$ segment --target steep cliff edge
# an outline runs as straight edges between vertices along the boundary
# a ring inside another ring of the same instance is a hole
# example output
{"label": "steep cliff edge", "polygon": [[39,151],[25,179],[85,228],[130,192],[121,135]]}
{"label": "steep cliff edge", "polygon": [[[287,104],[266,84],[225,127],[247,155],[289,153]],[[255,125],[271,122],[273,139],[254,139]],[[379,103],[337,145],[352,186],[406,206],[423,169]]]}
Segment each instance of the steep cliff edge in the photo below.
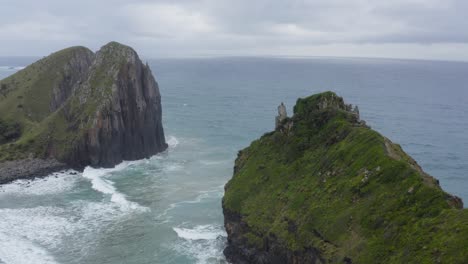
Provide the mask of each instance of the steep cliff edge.
{"label": "steep cliff edge", "polygon": [[[58,168],[69,168],[82,169],[86,166],[111,167],[123,161],[145,158],[165,150],[167,146],[162,125],[161,99],[158,86],[148,66],[143,64],[136,53],[132,48],[112,41],[101,48],[96,54],[84,47],[72,47],[55,53],[42,59],[0,82],[0,173],[0,183],[17,178],[38,176]],[[22,173],[18,166],[28,168]],[[45,169],[47,163],[52,165],[50,170]],[[41,160],[48,161],[41,164]]]}
{"label": "steep cliff edge", "polygon": [[464,263],[468,257],[468,212],[459,198],[446,193],[439,187],[438,181],[424,172],[415,161],[396,144],[369,128],[359,117],[359,110],[344,103],[342,98],[331,92],[327,92],[298,100],[291,118],[280,115],[275,131],[266,134],[239,153],[235,163],[233,178],[226,184],[223,205],[228,242],[225,254],[232,263]]}

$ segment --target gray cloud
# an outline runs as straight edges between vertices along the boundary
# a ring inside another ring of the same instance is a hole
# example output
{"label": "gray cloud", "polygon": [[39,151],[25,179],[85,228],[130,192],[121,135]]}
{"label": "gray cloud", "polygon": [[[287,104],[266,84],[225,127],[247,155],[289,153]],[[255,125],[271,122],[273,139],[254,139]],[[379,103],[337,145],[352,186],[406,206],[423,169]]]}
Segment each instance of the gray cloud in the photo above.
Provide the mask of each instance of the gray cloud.
{"label": "gray cloud", "polygon": [[468,20],[463,12],[468,11],[468,0],[390,0],[386,1],[366,0],[259,0],[253,1],[239,0],[235,1],[219,0],[160,0],[152,1],[144,0],[128,1],[118,0],[82,1],[44,0],[0,0],[0,55],[43,55],[70,45],[84,45],[96,49],[107,41],[116,40],[132,45],[141,53],[149,57],[169,56],[232,55],[339,56],[359,56],[404,57],[468,60]]}

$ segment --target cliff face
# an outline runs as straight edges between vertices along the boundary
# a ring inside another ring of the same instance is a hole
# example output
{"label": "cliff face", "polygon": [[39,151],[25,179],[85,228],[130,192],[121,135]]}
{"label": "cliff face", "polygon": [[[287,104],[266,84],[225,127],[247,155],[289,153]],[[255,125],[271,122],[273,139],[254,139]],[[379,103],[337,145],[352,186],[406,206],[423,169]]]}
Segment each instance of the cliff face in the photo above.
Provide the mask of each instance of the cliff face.
{"label": "cliff face", "polygon": [[[88,165],[110,167],[124,160],[133,160],[148,157],[166,149],[167,145],[165,141],[162,123],[161,99],[158,86],[148,66],[143,64],[134,50],[116,43],[110,43],[97,52],[95,61],[86,80],[80,85],[76,94],[76,99],[65,107],[65,117],[70,123],[77,119],[82,121],[86,127],[83,137],[75,147],[75,150],[65,157],[68,163],[78,167]],[[83,108],[93,114],[83,116],[76,112]]]}
{"label": "cliff face", "polygon": [[0,137],[0,162],[10,160],[29,160],[42,159],[55,160],[72,168],[81,169],[88,165],[103,167],[113,166],[124,160],[134,160],[148,157],[166,149],[161,117],[161,99],[158,86],[148,66],[143,64],[135,51],[131,48],[115,42],[111,42],[100,49],[96,54],[83,47],[73,47],[55,53],[31,65],[19,72],[1,81],[0,112],[0,123],[8,132],[7,136]]}
{"label": "cliff face", "polygon": [[359,110],[344,103],[342,98],[331,92],[327,92],[298,100],[291,118],[281,118],[274,131],[266,134],[239,153],[235,163],[233,178],[226,184],[223,205],[228,242],[225,254],[232,263],[463,263],[467,260],[468,234],[468,212],[459,198],[446,193],[439,187],[438,181],[424,172],[400,147],[371,129],[359,117]]}

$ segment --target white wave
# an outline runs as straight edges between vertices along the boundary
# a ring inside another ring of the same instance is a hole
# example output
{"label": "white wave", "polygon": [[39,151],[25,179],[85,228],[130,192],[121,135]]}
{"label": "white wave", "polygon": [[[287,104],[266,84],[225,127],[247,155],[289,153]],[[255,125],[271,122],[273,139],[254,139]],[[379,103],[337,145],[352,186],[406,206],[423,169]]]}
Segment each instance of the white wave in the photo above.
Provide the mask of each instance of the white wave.
{"label": "white wave", "polygon": [[25,68],[24,66],[0,66],[0,70],[17,70],[15,71],[21,70]]}
{"label": "white wave", "polygon": [[1,232],[0,233],[0,261],[2,261],[6,264],[34,264],[38,263],[45,264],[53,264],[57,263],[51,255],[44,249],[20,237],[16,237],[8,236]]}
{"label": "white wave", "polygon": [[179,141],[176,137],[172,136],[169,136],[167,140],[167,145],[168,143],[169,148],[173,148],[177,147],[178,143],[179,145]]}
{"label": "white wave", "polygon": [[18,195],[47,195],[65,192],[73,188],[79,178],[78,176],[78,172],[71,170],[63,172],[55,173],[43,178],[39,178],[32,180],[17,180],[8,184],[0,185],[0,195],[7,195],[11,194]]}
{"label": "white wave", "polygon": [[141,210],[148,210],[148,208],[142,206],[137,203],[129,201],[126,199],[125,195],[117,191],[118,190],[114,187],[114,183],[108,179],[107,180],[104,176],[108,175],[114,172],[123,170],[129,166],[135,164],[142,162],[142,161],[123,162],[113,168],[106,169],[102,168],[94,168],[87,166],[83,172],[83,176],[91,181],[92,188],[104,194],[107,194],[111,196],[111,201],[118,205],[121,209],[125,211],[138,209]]}
{"label": "white wave", "polygon": [[175,250],[182,254],[195,259],[197,263],[201,264],[212,263],[227,263],[222,252],[226,244],[226,233],[222,227],[218,225],[200,225],[193,228],[174,227],[173,229],[182,241],[174,246]]}
{"label": "white wave", "polygon": [[9,209],[0,209],[0,215],[2,222],[0,227],[0,231],[5,236],[14,237],[20,237],[28,241],[32,241],[55,248],[60,244],[59,238],[65,234],[69,233],[71,227],[64,215],[66,210],[56,207],[50,207],[40,206],[33,208]]}
{"label": "white wave", "polygon": [[230,163],[232,161],[230,160],[200,160],[199,162],[204,165],[209,166],[217,165],[222,164]]}
{"label": "white wave", "polygon": [[183,169],[183,166],[181,164],[175,163],[170,163],[166,165],[163,168],[164,171],[169,172],[179,171]]}
{"label": "white wave", "polygon": [[219,236],[224,237],[226,236],[226,232],[220,228],[212,225],[199,225],[192,229],[188,228],[182,228],[174,227],[173,229],[177,234],[180,238],[182,238],[190,240],[210,240],[217,239]]}
{"label": "white wave", "polygon": [[182,201],[174,203],[169,204],[168,207],[155,217],[155,221],[159,224],[166,223],[170,222],[172,220],[172,216],[169,213],[173,210],[185,204],[195,204],[200,203],[206,199],[213,198],[220,199],[224,194],[224,185],[218,187],[218,188],[214,190],[204,191],[199,192],[199,195],[196,196],[195,199],[191,200]]}
{"label": "white wave", "polygon": [[[117,207],[107,202],[92,202],[79,200],[64,208],[52,206],[40,206],[32,208],[28,208],[10,209],[11,208],[0,209],[0,260],[7,264],[54,263],[53,258],[48,255],[47,250],[53,250],[68,251],[72,254],[78,252],[81,254],[93,250],[97,243],[96,238],[96,234],[102,229],[107,228],[110,223],[114,223],[126,215]],[[67,246],[65,246],[64,241],[68,241]],[[73,239],[73,243],[70,243],[69,239]]]}

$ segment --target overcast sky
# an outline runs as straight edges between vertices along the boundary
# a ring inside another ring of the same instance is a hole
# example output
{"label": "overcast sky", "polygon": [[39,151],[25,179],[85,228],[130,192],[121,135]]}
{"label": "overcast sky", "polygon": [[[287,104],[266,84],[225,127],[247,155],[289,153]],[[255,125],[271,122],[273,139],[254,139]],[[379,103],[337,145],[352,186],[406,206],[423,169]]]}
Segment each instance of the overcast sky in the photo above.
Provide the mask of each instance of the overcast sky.
{"label": "overcast sky", "polygon": [[155,0],[151,1],[143,0],[0,0],[0,56],[17,55],[46,55],[54,51],[68,46],[83,45],[95,50],[107,42],[113,40],[131,45],[144,57],[240,56],[342,56],[365,57],[420,58],[427,59],[468,60],[468,0],[233,0]]}

